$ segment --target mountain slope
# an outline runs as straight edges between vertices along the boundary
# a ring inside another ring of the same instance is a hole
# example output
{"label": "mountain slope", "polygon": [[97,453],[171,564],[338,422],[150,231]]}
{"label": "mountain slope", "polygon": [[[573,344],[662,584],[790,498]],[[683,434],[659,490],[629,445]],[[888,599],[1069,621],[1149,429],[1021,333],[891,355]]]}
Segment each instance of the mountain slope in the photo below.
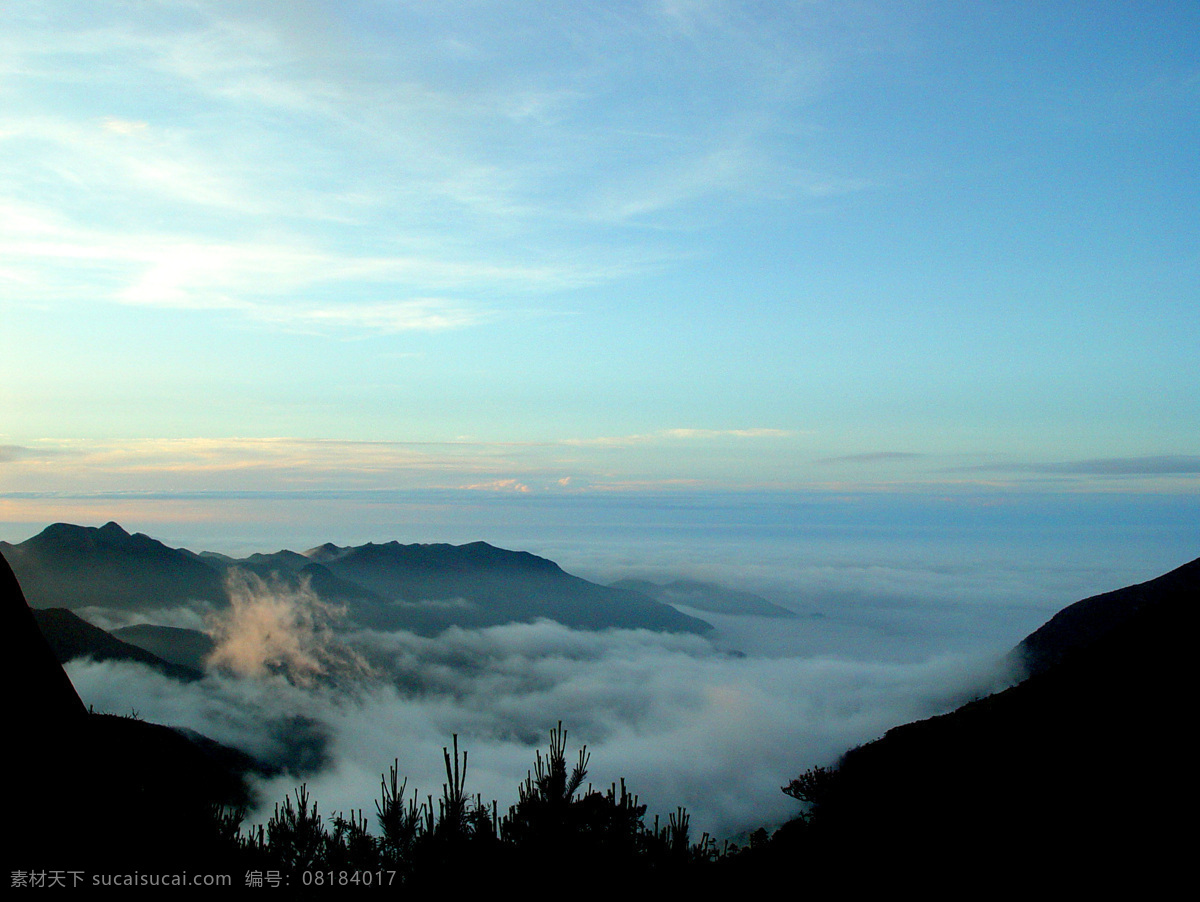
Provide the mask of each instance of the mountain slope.
{"label": "mountain slope", "polygon": [[[132,719],[88,713],[40,632],[20,586],[4,555],[0,554],[0,659],[4,662],[5,706],[13,728],[4,736],[6,805],[18,824],[0,845],[12,870],[71,868],[111,872],[139,869],[176,869],[207,857],[213,834],[210,826],[215,804],[241,805],[250,801],[243,775],[260,767],[246,755],[199,736]],[[165,813],[171,829],[162,829]]]}
{"label": "mountain slope", "polygon": [[1172,646],[1179,637],[1173,630],[1173,626],[1195,616],[1195,609],[1200,602],[1200,558],[1148,582],[1097,595],[1068,606],[1023,640],[1014,653],[1032,676],[1043,673],[1079,654],[1096,654],[1095,649],[1108,647],[1110,641],[1128,646],[1135,641],[1150,654],[1149,647],[1163,648]]}
{"label": "mountain slope", "polygon": [[204,662],[216,646],[213,639],[206,633],[191,629],[144,624],[138,624],[113,630],[110,634],[122,642],[144,650],[159,659],[198,672],[204,672]]}
{"label": "mountain slope", "polygon": [[126,661],[144,665],[175,679],[187,682],[199,679],[203,676],[198,668],[190,668],[166,661],[141,647],[126,642],[82,619],[67,609],[52,608],[35,610],[34,616],[40,630],[53,651],[58,662],[63,664],[77,658],[89,658],[96,661]]}
{"label": "mountain slope", "polygon": [[1194,719],[1194,627],[1200,596],[1200,561],[1194,561],[1163,577],[1073,604],[1020,644],[1019,653],[1035,661],[1035,674],[1015,686],[943,716],[895,728],[880,739],[846,753],[834,774],[819,781],[812,821],[780,832],[780,846],[800,855],[804,848],[822,848],[829,861],[868,849],[908,868],[932,854],[959,865],[983,850],[997,866],[1025,871],[1041,865],[1057,873],[1080,854],[1092,865],[1120,869],[1125,878],[1178,867],[1185,830],[1178,821],[1180,811],[1194,803],[1192,724]]}
{"label": "mountain slope", "polygon": [[112,521],[99,529],[60,523],[49,526],[39,534],[19,544],[0,543],[0,551],[7,558],[23,589],[30,605],[35,608],[58,607],[72,609],[93,606],[130,610],[143,610],[177,606],[199,601],[222,607],[226,603],[221,574],[188,552],[173,549],[143,534],[130,534]]}
{"label": "mountain slope", "polygon": [[351,606],[352,617],[366,625],[382,629],[409,629],[424,633],[437,632],[451,625],[479,627],[546,618],[581,629],[638,628],[665,631],[704,632],[711,626],[634,592],[605,587],[565,573],[556,563],[528,553],[503,550],[482,542],[458,546],[444,544],[408,545],[393,542],[343,549],[338,556],[329,556],[324,564],[334,575],[365,587],[392,604],[368,611]]}
{"label": "mountain slope", "polygon": [[362,585],[336,575],[324,564],[310,560],[307,556],[286,550],[269,554],[258,553],[239,559],[208,552],[202,553],[201,558],[226,575],[236,570],[255,575],[274,588],[292,592],[311,589],[323,602],[349,605],[371,617],[371,609],[388,605],[387,600]]}
{"label": "mountain slope", "polygon": [[45,735],[80,726],[87,711],[38,627],[33,612],[27,604],[19,582],[4,556],[0,554],[0,633],[6,646],[2,655],[7,715],[28,735],[29,741],[40,747],[44,740],[52,745],[58,741],[56,737]]}

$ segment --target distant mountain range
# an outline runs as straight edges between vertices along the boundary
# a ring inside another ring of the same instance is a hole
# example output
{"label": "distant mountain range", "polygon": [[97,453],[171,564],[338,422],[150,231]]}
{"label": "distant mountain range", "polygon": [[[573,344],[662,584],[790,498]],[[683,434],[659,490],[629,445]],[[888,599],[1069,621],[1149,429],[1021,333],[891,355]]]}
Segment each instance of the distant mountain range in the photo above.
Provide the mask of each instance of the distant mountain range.
{"label": "distant mountain range", "polygon": [[143,534],[131,535],[113,521],[97,529],[60,523],[49,526],[39,534],[19,544],[0,543],[0,549],[20,581],[31,608],[74,608],[101,607],[127,611],[166,608],[201,602],[220,607],[227,603],[222,573],[191,552],[171,548]]}
{"label": "distant mountain range", "polygon": [[[386,543],[349,547],[323,545],[304,554],[286,550],[240,558],[171,548],[148,536],[129,533],[113,522],[97,528],[58,523],[20,544],[0,543],[0,552],[8,559],[33,608],[105,608],[150,619],[164,610],[182,607],[220,609],[229,604],[225,578],[234,569],[252,573],[287,591],[306,585],[324,601],[346,607],[349,624],[381,630],[408,630],[431,636],[451,626],[482,627],[547,618],[573,628],[593,630],[616,628],[702,633],[712,626],[643,594],[623,588],[603,586],[566,573],[553,562],[525,552],[503,550],[482,542],[463,545]],[[192,660],[189,653],[171,644],[169,634],[142,631],[126,638],[136,644],[158,643],[158,653],[172,660]],[[195,636],[176,635],[194,644]]]}

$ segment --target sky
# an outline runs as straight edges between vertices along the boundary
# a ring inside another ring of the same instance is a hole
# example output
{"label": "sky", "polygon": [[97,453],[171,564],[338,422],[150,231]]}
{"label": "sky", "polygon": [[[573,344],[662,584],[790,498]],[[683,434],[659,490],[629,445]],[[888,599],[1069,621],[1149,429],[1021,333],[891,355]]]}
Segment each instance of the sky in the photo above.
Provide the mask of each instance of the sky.
{"label": "sky", "polygon": [[1193,3],[613,2],[85,2],[0,5],[0,537],[19,542],[54,520],[154,529],[166,539],[250,544],[257,534],[318,540],[520,538],[519,532],[470,527],[495,497],[539,499],[567,531],[605,498],[639,511],[712,499],[911,497],[992,504],[1034,495],[1078,512],[1072,499],[1195,512],[1200,486],[1200,166],[1200,7]]}

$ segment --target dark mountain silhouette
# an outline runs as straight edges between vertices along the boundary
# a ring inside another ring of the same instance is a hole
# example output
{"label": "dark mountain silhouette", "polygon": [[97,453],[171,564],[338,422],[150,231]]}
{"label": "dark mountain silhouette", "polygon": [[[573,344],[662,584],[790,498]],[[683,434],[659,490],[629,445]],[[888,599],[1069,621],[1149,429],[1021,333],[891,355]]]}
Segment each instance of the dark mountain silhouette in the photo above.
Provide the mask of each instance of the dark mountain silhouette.
{"label": "dark mountain silhouette", "polygon": [[202,670],[169,662],[136,645],[128,643],[89,623],[69,610],[61,608],[35,610],[34,616],[39,628],[60,664],[79,658],[88,658],[98,661],[129,661],[150,667],[172,678],[186,682],[201,678]]}
{"label": "dark mountain silhouette", "polygon": [[343,547],[335,545],[331,543],[326,543],[308,550],[303,553],[308,559],[320,563],[326,563],[339,557],[351,548]]}
{"label": "dark mountain silhouette", "polygon": [[1194,801],[1195,621],[1200,595],[1199,559],[1150,582],[1090,598],[1070,606],[1022,642],[1015,654],[1031,663],[1033,675],[1007,690],[971,703],[947,715],[897,727],[878,740],[848,752],[832,772],[810,774],[800,787],[815,805],[809,821],[793,823],[778,833],[772,850],[786,861],[800,855],[834,869],[866,854],[908,873],[923,868],[960,870],[970,863],[1013,874],[1051,873],[1060,878],[1074,866],[1088,883],[1106,875],[1148,885],[1164,873],[1177,873],[1189,856],[1183,844],[1191,834]]}
{"label": "dark mountain silhouette", "polygon": [[[60,869],[117,871],[146,865],[165,870],[203,859],[213,839],[214,804],[243,804],[249,801],[243,775],[260,768],[250,757],[199,736],[129,718],[87,712],[39,629],[18,581],[4,556],[0,553],[0,659],[4,660],[7,711],[12,729],[6,734],[6,807],[14,826],[1,845],[11,870]],[[173,820],[170,832],[154,829],[169,807]]]}
{"label": "dark mountain silhouette", "polygon": [[664,584],[638,579],[623,579],[611,584],[612,587],[637,592],[665,604],[680,605],[707,612],[734,615],[750,615],[777,618],[795,618],[796,614],[753,593],[735,590],[713,583],[695,580],[680,579]]}
{"label": "dark mountain silhouette", "polygon": [[504,550],[482,542],[458,546],[443,544],[402,544],[395,542],[348,548],[324,565],[335,575],[362,585],[393,604],[373,611],[352,610],[352,615],[366,625],[384,629],[408,629],[429,634],[453,625],[479,627],[546,618],[580,629],[639,628],[663,631],[705,632],[712,626],[634,592],[602,586],[565,573],[556,563],[529,553]]}
{"label": "dark mountain silhouette", "polygon": [[35,608],[56,607],[74,609],[92,606],[131,610],[172,607],[199,601],[219,606],[227,604],[220,574],[188,552],[173,549],[143,534],[131,535],[112,521],[99,529],[60,523],[49,526],[38,535],[16,545],[0,542],[0,552],[8,559],[30,603]]}
{"label": "dark mountain silhouette", "polygon": [[[433,635],[451,626],[480,627],[545,618],[581,629],[622,628],[696,632],[711,630],[710,625],[635,592],[598,585],[563,572],[557,564],[529,553],[500,549],[483,542],[464,545],[387,543],[341,548],[327,544],[302,555],[287,550],[237,559],[224,555],[173,549],[147,536],[129,533],[111,521],[100,529],[56,523],[24,543],[1,545],[34,608],[83,608],[91,606],[143,612],[198,603],[220,609],[228,604],[225,579],[233,568],[256,575],[275,588],[294,591],[305,584],[324,601],[346,607],[348,624],[386,630],[405,629]],[[172,660],[187,655],[181,647],[168,652]]]}
{"label": "dark mountain silhouette", "polygon": [[[0,554],[0,614],[3,618],[2,636],[6,646],[0,658],[4,664],[7,715],[34,747],[42,745],[42,736],[81,727],[86,715],[86,710],[48,643],[39,630],[33,611],[29,608],[17,579],[5,558]],[[55,745],[59,739],[49,735],[47,745]]]}
{"label": "dark mountain silhouette", "polygon": [[[1173,636],[1164,634],[1175,624],[1185,624],[1195,616],[1195,609],[1200,603],[1200,558],[1151,581],[1098,595],[1070,605],[1021,642],[1014,654],[1030,675],[1038,675],[1072,659],[1076,654],[1095,655],[1097,648],[1106,649],[1136,641],[1139,646],[1168,646],[1176,644]],[[1157,627],[1165,632],[1160,635],[1144,636],[1143,631]],[[1118,654],[1115,647],[1109,653]]]}
{"label": "dark mountain silhouette", "polygon": [[212,652],[215,646],[213,639],[206,633],[197,630],[148,624],[140,624],[112,630],[111,635],[125,643],[140,648],[165,661],[203,673],[205,660]]}

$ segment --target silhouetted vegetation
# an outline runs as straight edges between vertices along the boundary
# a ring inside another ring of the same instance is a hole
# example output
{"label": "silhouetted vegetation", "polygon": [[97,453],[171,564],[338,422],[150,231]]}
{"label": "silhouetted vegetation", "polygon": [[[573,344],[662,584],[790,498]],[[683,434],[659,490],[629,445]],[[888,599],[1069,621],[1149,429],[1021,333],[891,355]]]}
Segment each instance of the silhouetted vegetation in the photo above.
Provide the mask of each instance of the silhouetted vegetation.
{"label": "silhouetted vegetation", "polygon": [[536,754],[535,765],[519,788],[517,801],[501,816],[497,802],[487,803],[467,792],[468,752],[459,748],[457,734],[443,751],[446,775],[439,799],[429,795],[422,799],[400,776],[398,759],[381,778],[373,825],[361,811],[324,818],[305,784],[277,804],[267,824],[242,827],[246,809],[213,808],[211,829],[233,871],[327,872],[386,872],[396,884],[431,886],[445,881],[449,869],[478,869],[491,875],[530,873],[579,877],[582,872],[599,881],[677,879],[687,871],[737,851],[731,845],[719,851],[707,834],[691,842],[688,812],[680,807],[665,822],[645,823],[646,806],[621,781],[600,792],[585,783],[590,755],[583,746],[570,766],[566,751],[567,732],[560,724],[550,731],[549,748]]}

